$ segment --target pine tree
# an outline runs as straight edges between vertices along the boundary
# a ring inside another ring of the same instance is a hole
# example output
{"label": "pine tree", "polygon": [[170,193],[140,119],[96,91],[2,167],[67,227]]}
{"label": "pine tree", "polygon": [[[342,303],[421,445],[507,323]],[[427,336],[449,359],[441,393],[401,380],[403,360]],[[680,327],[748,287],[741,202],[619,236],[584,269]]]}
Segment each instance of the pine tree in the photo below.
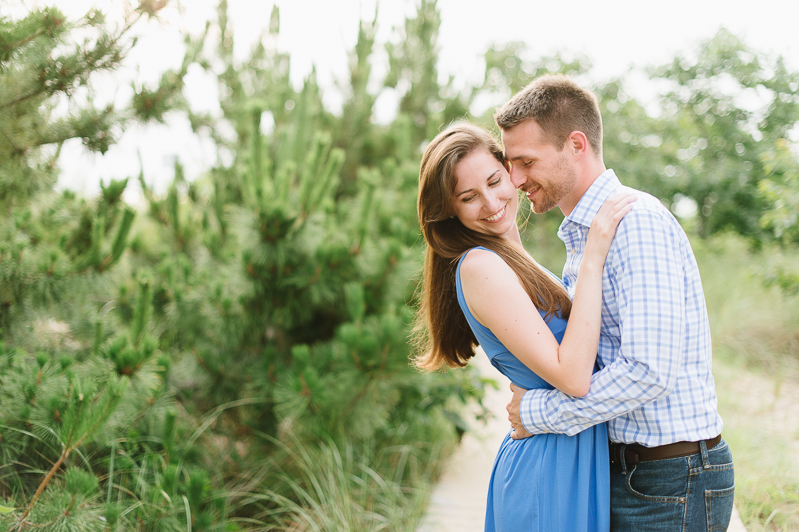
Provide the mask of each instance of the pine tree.
{"label": "pine tree", "polygon": [[[141,523],[175,523],[193,509],[195,518],[211,521],[200,497],[189,497],[189,506],[164,508],[149,493],[160,485],[156,480],[149,489],[137,484],[160,474],[147,466],[175,453],[175,416],[168,414],[169,395],[163,383],[168,362],[151,331],[152,289],[146,277],[137,282],[117,301],[113,290],[126,275],[120,267],[137,214],[121,200],[128,181],[110,181],[95,199],[80,198],[69,192],[58,193],[52,190],[58,174],[57,158],[64,141],[79,137],[89,149],[104,153],[127,121],[161,120],[167,110],[181,107],[182,72],[167,73],[157,89],[138,88],[128,108],[95,108],[90,94],[94,74],[115,69],[133,44],[125,35],[141,16],[153,16],[162,5],[147,2],[129,14],[120,28],[110,27],[96,9],[74,23],[53,7],[32,12],[22,20],[0,19],[0,297],[0,454],[3,467],[0,476],[1,521],[15,531],[35,527],[47,530],[114,530],[133,519]],[[174,489],[201,495],[206,473],[188,473],[189,464],[172,469]],[[136,432],[144,421],[151,426],[165,425],[162,448],[142,448]],[[69,101],[69,113],[58,113],[59,102]],[[100,476],[106,475],[107,490],[100,487]],[[137,508],[124,518],[120,509]]]}
{"label": "pine tree", "polygon": [[[217,56],[201,58],[201,65],[220,64],[221,108],[237,133],[237,141],[220,143],[220,148],[237,148],[233,165],[214,168],[205,184],[187,185],[188,201],[179,213],[176,190],[184,184],[179,172],[164,201],[145,189],[153,221],[166,227],[172,247],[183,251],[180,257],[162,258],[156,275],[156,292],[165,298],[156,305],[181,350],[190,350],[210,387],[209,405],[255,397],[263,399],[248,422],[268,435],[279,436],[278,422],[290,420],[315,432],[346,438],[370,438],[387,423],[406,393],[424,379],[409,366],[405,341],[414,286],[407,281],[418,271],[420,256],[409,249],[418,239],[414,199],[419,159],[395,159],[392,151],[371,162],[379,168],[360,168],[350,178],[351,188],[340,188],[347,157],[360,162],[366,134],[340,135],[345,128],[368,123],[375,97],[367,92],[368,65],[374,39],[372,26],[363,23],[353,57],[350,94],[344,108],[354,112],[337,119],[324,111],[313,73],[298,92],[290,88],[287,57],[276,48],[279,13],[274,10],[266,43],[257,44],[250,59],[239,65],[232,60],[232,36],[224,4],[219,6]],[[201,265],[197,258],[203,247],[197,238],[180,238],[184,219],[201,220],[206,242],[215,242],[214,259]],[[158,246],[135,239],[135,247],[145,263]],[[455,390],[461,384],[450,376],[426,384]],[[197,191],[203,189],[214,192],[204,201]],[[211,278],[211,290],[198,290]],[[266,134],[263,121],[274,121]],[[178,261],[184,264],[182,275],[178,275]],[[208,116],[203,123],[215,127]],[[363,415],[343,415],[356,410]]]}
{"label": "pine tree", "polygon": [[[35,29],[51,10],[33,13],[23,21],[2,21],[3,82],[38,87],[35,66],[62,60],[50,57],[69,53],[77,74],[52,91],[9,103],[0,114],[2,160],[0,182],[6,214],[0,227],[0,451],[5,466],[0,473],[0,505],[14,510],[0,517],[10,527],[70,530],[215,530],[233,526],[231,516],[258,519],[267,527],[277,523],[274,502],[299,495],[291,488],[271,491],[299,466],[288,450],[298,445],[315,454],[323,441],[356,452],[355,461],[398,483],[397,493],[434,473],[429,463],[467,427],[458,414],[459,405],[481,397],[482,383],[469,371],[424,376],[410,366],[406,344],[421,257],[414,202],[422,135],[407,111],[389,128],[371,123],[375,94],[368,89],[375,23],[363,22],[353,58],[344,117],[326,111],[313,71],[299,89],[289,83],[289,57],[278,50],[279,12],[275,8],[268,31],[245,62],[233,61],[233,36],[223,0],[214,31],[187,38],[187,53],[179,69],[164,74],[158,87],[138,87],[128,108],[95,111],[87,94],[92,72],[117,66],[131,45],[123,36],[136,17],[154,15],[160,2],[144,2],[120,30],[107,29],[99,11],[72,25],[64,19],[51,27],[67,29],[57,35]],[[102,152],[128,120],[163,121],[167,112],[186,112],[196,131],[208,133],[220,152],[232,154],[196,181],[187,180],[179,163],[165,195],[158,195],[138,176],[148,208],[138,213],[121,199],[130,179],[105,183],[96,199],[54,192],[59,144],[75,136]],[[196,114],[187,108],[181,93],[188,66],[196,63],[219,77],[222,117]],[[433,104],[441,91],[434,76],[419,82],[409,78],[409,92],[426,94]],[[76,30],[95,32],[90,43],[70,50],[70,35]],[[73,97],[74,116],[55,116],[56,100]],[[86,46],[110,60],[86,64]],[[36,138],[18,125],[37,120]],[[235,138],[222,134],[222,120],[233,127]],[[5,186],[28,175],[27,188]],[[437,26],[413,29],[434,38]],[[464,104],[457,94],[444,109]],[[42,106],[53,111],[34,116]]]}

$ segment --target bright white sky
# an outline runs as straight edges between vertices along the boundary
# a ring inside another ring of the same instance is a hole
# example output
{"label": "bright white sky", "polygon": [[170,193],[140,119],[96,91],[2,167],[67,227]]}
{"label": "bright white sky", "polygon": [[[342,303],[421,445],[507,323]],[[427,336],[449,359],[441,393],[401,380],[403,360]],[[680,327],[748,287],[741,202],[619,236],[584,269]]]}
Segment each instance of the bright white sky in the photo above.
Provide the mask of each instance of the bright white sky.
{"label": "bright white sky", "polygon": [[[671,0],[665,3],[648,0],[573,0],[566,2],[531,0],[438,0],[442,18],[439,69],[443,79],[453,74],[459,84],[480,84],[483,73],[482,55],[491,42],[524,41],[536,55],[562,51],[586,54],[594,65],[591,76],[595,81],[623,75],[631,68],[663,63],[679,53],[692,53],[700,42],[711,37],[722,26],[742,37],[753,49],[783,56],[791,69],[799,71],[799,40],[795,31],[799,15],[799,0]],[[298,85],[315,64],[328,106],[335,109],[339,103],[334,81],[346,79],[348,51],[355,45],[359,19],[373,19],[377,0],[228,0],[239,57],[244,57],[268,25],[273,4],[279,5],[281,23],[278,47],[291,53],[293,81]],[[178,157],[185,166],[190,180],[214,162],[210,144],[192,137],[186,122],[172,119],[167,126],[131,127],[104,157],[86,153],[78,141],[67,144],[62,152],[60,185],[90,194],[97,190],[99,181],[139,174],[137,151],[141,151],[147,181],[161,188],[170,179],[173,158]],[[216,0],[174,0],[161,12],[161,19],[138,26],[139,43],[128,58],[127,66],[104,84],[108,93],[124,99],[131,79],[154,83],[165,69],[178,66],[183,50],[181,31],[199,32],[215,13]],[[18,16],[34,6],[54,3],[70,17],[78,18],[93,5],[107,11],[115,19],[121,16],[121,0],[0,0],[0,15]],[[413,14],[418,0],[382,0],[378,13],[378,44],[397,39],[395,29],[402,26],[405,16]],[[190,70],[186,93],[195,107],[214,111],[216,86],[198,70]],[[394,109],[390,93],[380,100],[379,118],[389,119]],[[385,56],[376,54],[375,77],[385,72]],[[642,97],[652,96],[640,80],[631,87]]]}

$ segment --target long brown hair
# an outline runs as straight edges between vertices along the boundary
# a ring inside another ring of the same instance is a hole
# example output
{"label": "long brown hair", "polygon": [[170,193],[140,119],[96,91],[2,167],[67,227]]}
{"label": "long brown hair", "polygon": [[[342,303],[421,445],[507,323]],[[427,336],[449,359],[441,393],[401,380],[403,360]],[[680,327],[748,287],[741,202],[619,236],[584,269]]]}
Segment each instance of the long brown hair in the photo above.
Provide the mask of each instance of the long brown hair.
{"label": "long brown hair", "polygon": [[518,247],[498,237],[477,232],[467,228],[453,215],[452,203],[456,182],[454,169],[458,162],[475,150],[485,149],[505,166],[505,161],[501,146],[489,132],[474,125],[462,123],[450,127],[442,132],[427,146],[421,162],[417,211],[422,233],[427,243],[421,293],[421,301],[414,329],[414,340],[417,350],[415,362],[418,367],[428,370],[435,370],[444,366],[463,367],[474,354],[474,349],[478,343],[457,301],[455,276],[459,258],[471,248],[482,246],[498,253],[513,270],[536,307],[546,312],[547,318],[556,313],[566,319],[571,309],[571,302],[565,289]]}

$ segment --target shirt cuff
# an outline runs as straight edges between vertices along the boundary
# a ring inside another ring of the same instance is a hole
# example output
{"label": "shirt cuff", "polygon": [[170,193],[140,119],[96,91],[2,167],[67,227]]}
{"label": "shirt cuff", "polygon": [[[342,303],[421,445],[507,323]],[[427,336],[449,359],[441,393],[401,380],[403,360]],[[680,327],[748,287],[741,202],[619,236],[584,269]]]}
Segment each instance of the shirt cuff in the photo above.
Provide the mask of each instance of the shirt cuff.
{"label": "shirt cuff", "polygon": [[520,415],[522,423],[526,430],[532,434],[541,434],[554,432],[554,427],[548,420],[546,414],[546,401],[551,390],[536,389],[526,391],[521,400],[520,409]]}

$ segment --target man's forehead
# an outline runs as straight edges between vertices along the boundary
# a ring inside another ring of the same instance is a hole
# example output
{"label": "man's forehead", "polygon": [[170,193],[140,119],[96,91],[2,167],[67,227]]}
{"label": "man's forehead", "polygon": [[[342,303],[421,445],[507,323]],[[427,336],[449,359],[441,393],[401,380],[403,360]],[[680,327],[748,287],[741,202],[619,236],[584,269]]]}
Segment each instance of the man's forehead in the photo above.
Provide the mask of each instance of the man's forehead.
{"label": "man's forehead", "polygon": [[548,149],[549,144],[541,133],[540,127],[534,119],[528,119],[512,127],[500,132],[502,142],[506,159],[511,161],[517,159],[532,157],[542,151]]}
{"label": "man's forehead", "polygon": [[501,130],[500,133],[501,139],[504,144],[510,143],[514,148],[518,145],[523,144],[525,140],[528,140],[532,132],[532,124],[529,124],[530,121],[524,121],[510,128]]}
{"label": "man's forehead", "polygon": [[506,160],[513,160],[523,157],[526,151],[530,151],[529,148],[523,138],[520,138],[515,135],[504,136],[504,131],[503,134],[502,141]]}

